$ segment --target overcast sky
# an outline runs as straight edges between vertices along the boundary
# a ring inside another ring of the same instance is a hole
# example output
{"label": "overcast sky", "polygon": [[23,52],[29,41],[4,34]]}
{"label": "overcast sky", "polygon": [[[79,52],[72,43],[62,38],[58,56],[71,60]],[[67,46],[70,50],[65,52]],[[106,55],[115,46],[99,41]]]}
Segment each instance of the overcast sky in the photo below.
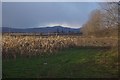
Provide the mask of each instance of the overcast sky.
{"label": "overcast sky", "polygon": [[59,3],[51,2],[44,2],[46,3],[40,2],[3,2],[2,5],[2,26],[5,27],[23,28],[40,27],[53,26],[60,25],[65,27],[69,27],[78,28],[82,26],[87,20],[91,12],[92,11],[98,8],[99,8],[99,4],[94,2],[75,2],[77,3],[69,2],[57,2]]}

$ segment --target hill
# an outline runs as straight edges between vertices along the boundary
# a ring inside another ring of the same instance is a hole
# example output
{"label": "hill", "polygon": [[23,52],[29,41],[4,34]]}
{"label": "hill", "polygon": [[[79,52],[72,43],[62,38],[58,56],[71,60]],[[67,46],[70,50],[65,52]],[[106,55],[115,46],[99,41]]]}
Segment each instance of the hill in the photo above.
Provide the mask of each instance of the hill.
{"label": "hill", "polygon": [[12,33],[10,32],[17,33],[57,33],[55,32],[60,33],[68,33],[70,32],[73,33],[71,32],[76,33],[80,33],[80,28],[77,29],[71,28],[60,26],[55,26],[51,27],[47,27],[35,28],[26,28],[24,29],[16,28],[2,27],[2,32],[5,33],[9,32]]}

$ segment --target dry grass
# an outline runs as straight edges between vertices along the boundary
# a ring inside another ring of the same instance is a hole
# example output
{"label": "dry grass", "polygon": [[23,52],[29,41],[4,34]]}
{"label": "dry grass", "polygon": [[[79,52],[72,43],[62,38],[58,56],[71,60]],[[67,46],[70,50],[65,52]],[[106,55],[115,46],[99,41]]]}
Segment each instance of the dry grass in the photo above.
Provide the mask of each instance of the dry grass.
{"label": "dry grass", "polygon": [[87,46],[93,47],[91,46],[96,47],[112,47],[117,45],[118,38],[117,40],[117,38],[109,37],[99,38],[93,37],[85,38],[87,37],[75,36],[51,36],[47,37],[37,36],[15,36],[3,35],[2,40],[2,50],[3,58],[8,57],[6,58],[11,57],[16,58],[17,55],[24,56],[30,56],[28,57],[35,55],[41,55],[47,53],[47,54],[51,54],[55,53],[60,50],[71,47],[89,47]]}

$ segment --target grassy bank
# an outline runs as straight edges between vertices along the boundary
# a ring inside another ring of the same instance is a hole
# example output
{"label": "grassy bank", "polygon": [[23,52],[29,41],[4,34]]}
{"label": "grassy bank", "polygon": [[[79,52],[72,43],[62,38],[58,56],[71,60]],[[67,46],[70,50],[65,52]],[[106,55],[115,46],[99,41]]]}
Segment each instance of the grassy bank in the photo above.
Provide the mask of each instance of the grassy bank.
{"label": "grassy bank", "polygon": [[45,77],[52,78],[59,78],[63,77],[70,78],[110,78],[117,77],[117,69],[115,68],[109,68],[109,66],[107,67],[103,64],[101,64],[97,63],[97,59],[100,59],[100,55],[97,54],[103,54],[107,51],[106,50],[98,48],[94,49],[95,48],[71,48],[69,49],[68,49],[61,51],[57,54],[53,55],[47,55],[35,57],[27,58],[17,58],[16,60],[12,59],[6,60],[3,61],[3,78],[47,78]]}

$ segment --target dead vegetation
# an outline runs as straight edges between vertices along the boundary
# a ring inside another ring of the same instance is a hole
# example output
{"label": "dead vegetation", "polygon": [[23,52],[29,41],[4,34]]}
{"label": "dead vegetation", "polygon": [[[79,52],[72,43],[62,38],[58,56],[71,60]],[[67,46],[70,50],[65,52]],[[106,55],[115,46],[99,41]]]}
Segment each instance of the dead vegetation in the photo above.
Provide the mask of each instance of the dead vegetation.
{"label": "dead vegetation", "polygon": [[46,54],[50,54],[51,55],[63,49],[73,47],[112,47],[117,45],[118,38],[117,40],[117,38],[109,37],[95,38],[97,37],[89,37],[73,36],[50,36],[46,37],[38,36],[40,37],[30,36],[3,36],[2,41],[2,50],[3,58],[7,58],[11,57],[16,58],[17,55],[24,56],[28,56],[28,57],[40,55]]}

